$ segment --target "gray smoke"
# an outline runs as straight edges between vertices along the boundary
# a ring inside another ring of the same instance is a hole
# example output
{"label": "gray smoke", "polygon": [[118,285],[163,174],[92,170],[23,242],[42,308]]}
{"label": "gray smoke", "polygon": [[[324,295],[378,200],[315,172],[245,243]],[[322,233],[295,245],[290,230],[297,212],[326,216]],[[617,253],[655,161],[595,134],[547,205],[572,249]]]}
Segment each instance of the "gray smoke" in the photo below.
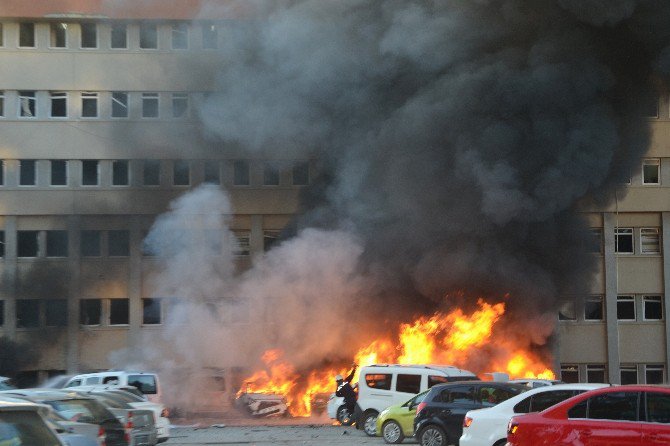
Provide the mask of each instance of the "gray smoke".
{"label": "gray smoke", "polygon": [[670,2],[613,0],[443,0],[288,0],[271,2],[246,0],[226,2],[226,7],[245,18],[231,21],[223,39],[226,64],[221,66],[217,92],[209,96],[200,113],[211,139],[244,146],[252,157],[319,159],[320,174],[303,196],[303,211],[285,234],[285,241],[238,279],[225,275],[220,288],[244,300],[265,324],[234,338],[245,347],[226,341],[219,346],[232,364],[245,354],[250,358],[271,347],[282,347],[301,367],[348,357],[365,337],[373,337],[401,322],[444,305],[472,305],[479,295],[494,301],[509,292],[507,323],[520,336],[541,325],[546,329],[531,341],[538,346],[547,340],[558,297],[586,292],[593,271],[593,259],[584,248],[590,240],[578,210],[583,203],[608,204],[618,183],[624,182],[649,145],[649,128],[643,117],[654,89],[663,84],[670,69]]}

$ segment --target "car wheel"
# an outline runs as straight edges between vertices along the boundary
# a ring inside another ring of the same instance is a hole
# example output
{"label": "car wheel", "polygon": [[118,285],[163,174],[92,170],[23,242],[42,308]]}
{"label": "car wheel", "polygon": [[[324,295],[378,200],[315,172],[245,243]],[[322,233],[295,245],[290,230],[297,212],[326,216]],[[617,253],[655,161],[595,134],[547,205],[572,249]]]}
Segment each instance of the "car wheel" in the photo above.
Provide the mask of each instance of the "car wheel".
{"label": "car wheel", "polygon": [[364,431],[367,435],[372,437],[376,436],[376,422],[378,414],[376,411],[368,411],[363,416],[363,427],[362,425]]}
{"label": "car wheel", "polygon": [[438,426],[434,425],[431,425],[424,428],[421,432],[419,436],[419,443],[423,446],[447,446],[447,439],[446,434],[444,430]]}
{"label": "car wheel", "polygon": [[337,419],[341,424],[345,426],[349,426],[353,424],[354,421],[352,413],[351,415],[345,406],[343,405],[337,409],[337,414],[336,412]]}
{"label": "car wheel", "polygon": [[398,423],[393,420],[389,420],[384,423],[382,427],[382,435],[385,442],[391,444],[395,444],[400,443],[404,440],[404,435],[402,429]]}
{"label": "car wheel", "polygon": [[492,446],[505,446],[507,444],[507,440],[506,439],[502,439],[498,441]]}

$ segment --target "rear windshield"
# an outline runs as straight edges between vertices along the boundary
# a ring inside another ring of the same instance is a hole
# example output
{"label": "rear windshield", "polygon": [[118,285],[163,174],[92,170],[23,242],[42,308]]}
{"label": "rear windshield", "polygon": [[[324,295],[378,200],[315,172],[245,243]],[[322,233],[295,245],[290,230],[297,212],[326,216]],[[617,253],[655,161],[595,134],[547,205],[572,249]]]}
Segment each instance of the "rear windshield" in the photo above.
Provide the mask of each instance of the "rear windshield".
{"label": "rear windshield", "polygon": [[45,403],[53,407],[55,411],[68,420],[98,424],[115,417],[102,404],[97,401],[89,399],[69,399],[65,400],[61,400],[45,401]]}
{"label": "rear windshield", "polygon": [[58,439],[36,412],[30,411],[12,411],[10,412],[0,412],[0,445],[28,445],[51,446],[62,446]]}
{"label": "rear windshield", "polygon": [[157,387],[156,380],[154,375],[128,375],[128,385],[133,386],[139,389],[142,393],[147,394],[157,394]]}

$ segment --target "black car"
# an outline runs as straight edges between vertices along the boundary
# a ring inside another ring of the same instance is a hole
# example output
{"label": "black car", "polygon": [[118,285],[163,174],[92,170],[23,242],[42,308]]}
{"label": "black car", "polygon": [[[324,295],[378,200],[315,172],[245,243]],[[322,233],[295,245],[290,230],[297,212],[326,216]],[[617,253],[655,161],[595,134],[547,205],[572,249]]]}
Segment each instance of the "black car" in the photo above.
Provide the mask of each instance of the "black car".
{"label": "black car", "polygon": [[414,428],[415,436],[422,446],[445,446],[451,444],[458,445],[462,432],[462,426],[465,415],[469,410],[490,407],[530,389],[527,386],[501,382],[473,381],[441,384],[432,387],[421,403],[418,405],[414,422]]}

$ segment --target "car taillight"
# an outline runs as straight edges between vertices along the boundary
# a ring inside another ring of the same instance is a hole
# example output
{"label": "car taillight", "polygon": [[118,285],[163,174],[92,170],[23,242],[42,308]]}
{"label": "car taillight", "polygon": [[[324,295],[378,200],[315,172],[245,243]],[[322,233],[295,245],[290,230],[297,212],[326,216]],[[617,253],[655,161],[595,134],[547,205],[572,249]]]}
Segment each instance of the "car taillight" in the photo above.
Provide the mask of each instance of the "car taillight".
{"label": "car taillight", "polygon": [[125,434],[125,438],[128,444],[131,444],[132,436],[133,423],[132,420],[132,412],[128,412],[127,420],[125,425],[124,428]]}
{"label": "car taillight", "polygon": [[471,423],[472,425],[473,419],[470,417],[465,417],[463,423],[463,427],[466,428],[470,427]]}
{"label": "car taillight", "polygon": [[509,421],[507,431],[508,435],[513,435],[517,432],[519,427],[518,423],[513,420],[511,420]]}
{"label": "car taillight", "polygon": [[101,427],[99,427],[99,433],[98,431],[97,441],[99,446],[106,446],[105,436],[105,432],[103,428]]}
{"label": "car taillight", "polygon": [[417,407],[416,411],[416,415],[414,416],[418,416],[421,411],[427,406],[427,403],[423,402],[421,402]]}
{"label": "car taillight", "polygon": [[166,408],[165,408],[161,411],[161,415],[159,416],[167,418],[169,415],[169,410]]}

